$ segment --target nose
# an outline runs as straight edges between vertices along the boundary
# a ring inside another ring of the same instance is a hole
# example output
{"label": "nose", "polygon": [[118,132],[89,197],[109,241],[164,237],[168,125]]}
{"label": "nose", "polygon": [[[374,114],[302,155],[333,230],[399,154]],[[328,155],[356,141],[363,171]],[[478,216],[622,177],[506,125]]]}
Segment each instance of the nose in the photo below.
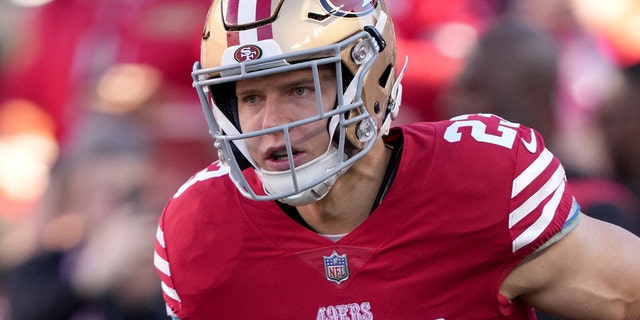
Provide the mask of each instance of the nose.
{"label": "nose", "polygon": [[[282,125],[290,121],[289,116],[286,110],[286,103],[275,94],[266,94],[265,100],[263,108],[262,129],[266,129]],[[273,133],[281,132],[282,131],[277,131]]]}

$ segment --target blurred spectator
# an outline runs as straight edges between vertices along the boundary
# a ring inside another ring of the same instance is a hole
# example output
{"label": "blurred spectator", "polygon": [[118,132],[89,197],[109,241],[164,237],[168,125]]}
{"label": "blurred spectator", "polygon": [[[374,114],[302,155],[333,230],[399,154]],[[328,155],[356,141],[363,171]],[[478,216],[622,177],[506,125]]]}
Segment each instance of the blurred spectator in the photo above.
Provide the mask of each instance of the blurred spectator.
{"label": "blurred spectator", "polygon": [[613,160],[614,176],[620,181],[631,188],[640,197],[640,141],[637,137],[640,137],[640,62],[622,69],[615,89],[603,105],[600,121],[605,138],[607,149]]}
{"label": "blurred spectator", "polygon": [[[156,142],[167,146],[167,157],[177,149],[193,156],[185,157],[172,156],[164,158],[175,162],[175,168],[184,168],[182,180],[211,160],[206,127],[197,98],[191,87],[189,72],[197,56],[202,27],[197,21],[203,20],[210,0],[187,0],[178,2],[165,0],[68,0],[51,0],[38,7],[21,8],[2,1],[2,19],[0,37],[4,44],[0,64],[0,196],[0,220],[14,220],[29,215],[48,182],[50,169],[59,156],[65,156],[81,134],[79,126],[86,114],[94,109],[114,114],[130,112],[125,108],[139,108],[138,100],[153,98],[153,108],[146,109],[146,124]],[[109,103],[92,104],[94,96],[100,96]]]}
{"label": "blurred spectator", "polygon": [[437,101],[443,89],[447,87],[459,69],[464,58],[486,26],[502,9],[502,1],[496,0],[432,0],[428,1],[412,0],[386,1],[389,12],[393,16],[396,33],[398,56],[398,64],[403,67],[406,56],[408,59],[408,68],[403,80],[404,91],[403,98],[403,108],[395,124],[423,120],[431,121],[442,119],[445,115],[438,105]]}
{"label": "blurred spectator", "polygon": [[[56,125],[56,136],[64,143],[73,130],[73,122],[81,117],[84,108],[82,95],[113,65],[124,63],[146,64],[159,70],[166,85],[189,92],[189,101],[195,100],[190,89],[189,72],[197,56],[199,39],[202,26],[197,21],[206,14],[207,0],[187,0],[178,2],[165,0],[73,0],[65,1],[57,0],[24,12],[23,18],[13,28],[22,30],[20,38],[13,39],[14,44],[7,54],[4,65],[5,76],[8,80],[0,93],[0,102],[8,103],[13,99],[24,99],[30,101],[51,115]],[[170,90],[171,95],[181,94],[174,90]]]}
{"label": "blurred spectator", "polygon": [[0,319],[166,319],[153,264],[149,239],[154,237],[157,217],[173,191],[191,175],[215,159],[197,97],[191,88],[189,75],[193,62],[197,60],[203,19],[211,0],[187,0],[178,2],[165,0],[53,0],[40,7],[20,8],[1,2],[0,17],[14,13],[10,20],[2,20],[0,68],[0,229]]}
{"label": "blurred spectator", "polygon": [[600,132],[597,127],[595,118],[599,107],[609,89],[609,80],[615,75],[615,66],[608,56],[604,55],[599,44],[599,40],[592,30],[586,28],[577,15],[576,0],[512,0],[507,12],[547,34],[555,41],[558,52],[558,74],[557,89],[555,93],[554,113],[560,126],[556,128],[555,144],[558,146],[554,153],[562,159],[564,164],[584,174],[593,175],[605,174],[610,169]]}
{"label": "blurred spectator", "polygon": [[582,179],[575,177],[572,185],[577,194],[582,194],[584,199],[584,206],[596,206],[600,210],[592,209],[590,214],[607,222],[610,210],[603,206],[606,199],[624,208],[625,217],[617,221],[613,220],[608,221],[620,224],[626,223],[627,229],[640,235],[640,191],[640,142],[635,137],[640,136],[640,62],[638,64],[620,67],[615,78],[610,80],[612,88],[602,102],[597,119],[599,128],[602,133],[607,154],[611,161],[611,172],[601,179]]}
{"label": "blurred spectator", "polygon": [[[5,269],[3,282],[9,302],[11,319],[85,319],[90,316],[94,319],[162,319],[162,304],[154,275],[148,267],[152,262],[148,240],[154,236],[157,213],[152,202],[154,167],[149,159],[152,155],[149,141],[134,119],[97,113],[94,117],[88,118],[83,141],[77,145],[72,157],[63,159],[55,169],[54,178],[33,226],[36,243],[32,245],[30,254],[23,260],[3,261]],[[4,257],[17,257],[8,253],[28,248],[17,246],[4,248]]]}
{"label": "blurred spectator", "polygon": [[[9,305],[8,312],[12,319],[166,319],[158,282],[152,266],[152,245],[159,215],[166,200],[179,184],[206,161],[211,161],[213,153],[205,143],[194,145],[174,142],[158,134],[155,108],[158,104],[160,83],[145,78],[154,78],[150,69],[137,65],[119,65],[103,76],[86,103],[91,107],[84,113],[68,152],[61,156],[53,170],[51,180],[36,212],[11,223],[0,239],[0,286],[4,289]],[[127,95],[106,95],[122,89],[123,84],[129,86]]]}
{"label": "blurred spectator", "polygon": [[[457,75],[448,95],[448,116],[480,112],[497,114],[510,121],[521,123],[538,130],[547,140],[549,145],[553,143],[555,134],[554,109],[558,62],[556,45],[549,37],[515,18],[506,18],[497,21],[482,37],[467,57],[461,72]],[[555,148],[551,145],[550,149],[555,152]]]}

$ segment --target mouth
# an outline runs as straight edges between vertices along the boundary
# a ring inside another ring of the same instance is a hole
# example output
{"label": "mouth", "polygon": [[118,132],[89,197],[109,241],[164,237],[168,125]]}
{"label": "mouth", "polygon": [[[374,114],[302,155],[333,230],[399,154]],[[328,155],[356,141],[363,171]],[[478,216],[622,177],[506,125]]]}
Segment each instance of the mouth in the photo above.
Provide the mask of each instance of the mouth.
{"label": "mouth", "polygon": [[[275,161],[288,161],[288,152],[285,150],[280,150],[271,153],[268,159]],[[293,156],[297,155],[300,152],[296,151],[293,151]]]}
{"label": "mouth", "polygon": [[[271,150],[266,153],[265,164],[265,169],[272,171],[283,171],[290,170],[289,157],[287,150],[282,148],[283,149],[275,149]],[[294,166],[299,164],[299,161],[303,153],[297,150],[292,150],[292,155]]]}

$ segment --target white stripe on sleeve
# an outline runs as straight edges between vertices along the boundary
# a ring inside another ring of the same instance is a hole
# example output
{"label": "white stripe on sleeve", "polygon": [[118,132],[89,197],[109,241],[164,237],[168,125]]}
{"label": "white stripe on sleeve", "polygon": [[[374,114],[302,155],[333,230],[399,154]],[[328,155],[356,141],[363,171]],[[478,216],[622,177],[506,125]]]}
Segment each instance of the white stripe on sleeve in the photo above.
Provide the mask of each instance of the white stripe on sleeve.
{"label": "white stripe on sleeve", "polygon": [[161,272],[166,275],[170,277],[172,275],[171,274],[169,266],[169,262],[164,259],[156,252],[154,252],[154,266]]}
{"label": "white stripe on sleeve", "polygon": [[512,194],[512,198],[516,196],[525,188],[537,178],[548,166],[551,162],[553,158],[553,154],[549,150],[545,148],[538,158],[513,181]]}
{"label": "white stripe on sleeve", "polygon": [[161,282],[162,289],[165,294],[172,299],[176,301],[181,302],[180,298],[175,290],[167,285],[165,282]]}
{"label": "white stripe on sleeve", "polygon": [[164,233],[162,229],[161,229],[159,225],[156,232],[156,241],[159,243],[162,248],[166,248],[165,242],[164,239]]}
{"label": "white stripe on sleeve", "polygon": [[559,166],[549,180],[535,193],[521,205],[510,213],[509,218],[509,228],[511,228],[529,214],[537,207],[551,194],[557,189],[559,185],[564,183],[565,172],[562,166]]}
{"label": "white stripe on sleeve", "polygon": [[541,215],[535,223],[534,223],[513,241],[512,248],[513,252],[531,243],[542,234],[552,221],[555,214],[560,203],[565,190],[565,183],[564,180],[558,187],[550,200],[544,207]]}

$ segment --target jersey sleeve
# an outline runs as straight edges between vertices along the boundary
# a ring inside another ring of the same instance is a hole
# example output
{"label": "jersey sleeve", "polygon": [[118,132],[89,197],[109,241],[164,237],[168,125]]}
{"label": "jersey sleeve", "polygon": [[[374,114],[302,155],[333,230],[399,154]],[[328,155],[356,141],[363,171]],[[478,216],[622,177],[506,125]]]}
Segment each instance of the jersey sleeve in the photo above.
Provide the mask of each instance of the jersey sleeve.
{"label": "jersey sleeve", "polygon": [[[155,243],[154,264],[159,277],[164,299],[167,306],[167,314],[173,318],[190,319],[194,316],[194,297],[200,293],[203,285],[199,276],[209,273],[211,267],[210,256],[206,254],[211,251],[212,234],[223,234],[215,226],[229,226],[230,222],[223,218],[229,216],[234,217],[238,215],[224,215],[216,213],[228,211],[222,208],[229,208],[229,204],[222,199],[214,197],[220,193],[235,189],[232,182],[228,177],[228,167],[223,166],[217,161],[194,175],[180,187],[167,203],[159,220]],[[227,201],[231,198],[235,199],[237,195],[232,196],[230,192]],[[220,236],[225,237],[228,233]]]}
{"label": "jersey sleeve", "polygon": [[181,300],[175,288],[171,274],[171,269],[165,241],[163,217],[167,210],[166,207],[159,221],[157,230],[155,243],[154,264],[159,277],[164,299],[167,306],[167,316],[175,317],[180,312],[181,306]]}
{"label": "jersey sleeve", "polygon": [[545,146],[542,136],[533,129],[518,125],[514,148],[516,156],[511,194],[509,218],[509,231],[512,241],[512,252],[517,256],[523,257],[552,242],[559,241],[571,228],[575,227],[580,210],[567,181],[564,169],[558,158],[553,155]]}
{"label": "jersey sleeve", "polygon": [[[562,231],[575,226],[574,222],[579,212],[579,207],[567,182],[564,169],[559,160],[545,146],[543,137],[533,129],[520,124],[511,122],[491,114],[471,114],[456,117],[445,123],[443,137],[445,141],[439,152],[440,157],[451,157],[450,161],[438,161],[439,166],[448,166],[448,171],[456,172],[455,176],[444,176],[439,179],[450,188],[465,191],[452,196],[465,197],[469,203],[483,204],[484,206],[473,211],[487,219],[480,224],[490,229],[491,224],[499,226],[499,230],[495,229],[495,236],[502,239],[501,243],[510,247],[505,249],[511,251],[510,260],[517,262],[552,240],[557,240],[556,235],[567,234]],[[459,184],[458,177],[467,177],[465,184],[451,186],[446,180],[456,178],[455,184]]]}

